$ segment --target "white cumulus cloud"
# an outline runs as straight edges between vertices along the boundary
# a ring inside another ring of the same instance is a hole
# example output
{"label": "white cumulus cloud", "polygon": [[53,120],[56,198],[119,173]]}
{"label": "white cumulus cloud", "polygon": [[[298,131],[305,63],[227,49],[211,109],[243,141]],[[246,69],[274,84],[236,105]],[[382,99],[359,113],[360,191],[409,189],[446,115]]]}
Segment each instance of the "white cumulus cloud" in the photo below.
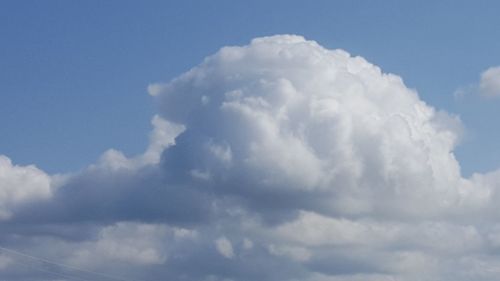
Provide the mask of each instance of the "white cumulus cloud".
{"label": "white cumulus cloud", "polygon": [[[226,46],[190,70],[169,82],[150,85],[148,90],[158,104],[158,115],[154,117],[150,145],[143,154],[130,158],[115,150],[106,151],[98,163],[81,172],[71,175],[50,195],[50,177],[34,167],[16,167],[6,158],[0,158],[0,183],[10,182],[17,184],[0,185],[2,210],[9,213],[11,206],[30,198],[49,198],[24,204],[2,222],[0,240],[36,255],[43,255],[49,249],[53,259],[69,261],[72,265],[133,275],[140,280],[404,280],[497,280],[500,266],[500,217],[495,209],[499,202],[500,170],[465,178],[460,173],[460,165],[453,154],[462,130],[459,118],[428,105],[396,75],[386,73],[361,57],[354,57],[342,50],[330,50],[300,36],[279,35],[254,39],[247,46]],[[12,275],[35,279],[36,274],[14,269]]]}
{"label": "white cumulus cloud", "polygon": [[480,92],[483,96],[488,97],[500,97],[500,66],[495,66],[497,67],[491,67],[481,73],[479,87]]}
{"label": "white cumulus cloud", "polygon": [[[183,158],[182,170],[202,171],[218,181],[219,189],[240,194],[251,193],[256,204],[273,192],[307,194],[306,198],[318,201],[316,205],[331,213],[399,215],[403,213],[419,216],[428,215],[463,204],[469,199],[463,197],[467,183],[460,175],[459,165],[452,153],[459,137],[457,126],[447,126],[454,117],[437,111],[420,100],[416,92],[407,88],[398,76],[382,73],[380,69],[359,57],[353,57],[341,50],[328,50],[311,41],[306,41],[302,37],[286,35],[254,39],[248,47],[226,47],[203,63],[168,84],[154,86],[154,93],[161,105],[161,114],[165,119],[183,124],[187,130],[177,138],[177,144],[166,151],[167,166],[177,166],[176,159]],[[221,158],[203,148],[214,143],[222,143],[232,159],[230,166],[220,164]],[[203,97],[210,94],[210,103],[202,102]],[[168,163],[169,154],[175,155],[172,164]],[[297,208],[301,200],[296,200]]]}
{"label": "white cumulus cloud", "polygon": [[0,220],[9,218],[11,216],[12,210],[16,205],[28,202],[34,200],[50,198],[51,194],[51,177],[32,165],[26,166],[20,166],[14,165],[8,157],[0,155]]}

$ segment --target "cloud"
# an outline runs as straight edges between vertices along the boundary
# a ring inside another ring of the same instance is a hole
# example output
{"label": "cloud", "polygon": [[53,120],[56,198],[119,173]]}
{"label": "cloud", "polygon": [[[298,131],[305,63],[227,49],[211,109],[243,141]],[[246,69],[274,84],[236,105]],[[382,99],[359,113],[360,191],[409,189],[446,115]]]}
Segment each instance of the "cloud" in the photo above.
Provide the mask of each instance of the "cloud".
{"label": "cloud", "polygon": [[483,72],[481,74],[479,85],[479,89],[482,96],[489,97],[499,97],[500,95],[500,67],[491,67],[489,68]]}
{"label": "cloud", "polygon": [[235,257],[234,256],[233,248],[231,242],[225,237],[220,237],[215,241],[215,245],[218,252],[223,256],[230,259],[231,258]]}
{"label": "cloud", "polygon": [[485,98],[496,98],[500,96],[500,66],[495,66],[487,69],[480,74],[480,78],[479,82],[471,84],[458,88],[453,94],[456,100],[460,100],[465,99],[469,96],[473,96],[478,95]]}
{"label": "cloud", "polygon": [[167,235],[167,230],[164,226],[146,225],[142,225],[127,223],[119,223],[116,225],[106,227],[99,231],[97,240],[83,243],[81,247],[75,251],[74,256],[70,262],[74,264],[86,267],[90,266],[94,267],[112,261],[116,261],[137,264],[160,264],[164,262],[166,258],[162,252],[160,246],[162,241]]}
{"label": "cloud", "polygon": [[46,199],[50,197],[52,192],[51,187],[51,177],[32,165],[28,166],[21,166],[13,165],[10,159],[6,156],[0,155],[0,220],[8,219],[12,214],[12,210],[16,208],[18,205],[28,203],[33,200]]}
{"label": "cloud", "polygon": [[10,258],[3,255],[0,255],[0,270],[2,270],[6,268],[12,263],[12,259],[10,259]]}
{"label": "cloud", "polygon": [[[463,178],[453,152],[460,138],[462,128],[459,118],[428,105],[396,75],[383,73],[381,69],[360,57],[353,57],[343,50],[330,50],[300,36],[279,35],[254,39],[248,45],[225,47],[192,69],[169,82],[150,85],[148,90],[158,104],[158,114],[153,118],[150,144],[143,154],[130,157],[112,149],[104,153],[100,160],[83,171],[64,176],[51,190],[51,177],[33,167],[16,167],[4,158],[1,176],[31,192],[29,203],[18,206],[14,194],[2,199],[9,214],[1,224],[0,242],[21,251],[101,272],[143,280],[492,280],[498,277],[500,245],[500,226],[495,208],[499,201],[500,171]],[[23,272],[11,254],[0,275],[25,279],[51,280],[34,272]],[[9,186],[9,194],[20,192]]]}
{"label": "cloud", "polygon": [[156,115],[155,115],[151,122],[153,129],[150,135],[150,144],[144,153],[133,158],[129,158],[119,151],[112,149],[110,149],[102,155],[97,165],[92,166],[92,168],[99,169],[110,169],[115,171],[123,169],[135,170],[148,165],[153,165],[158,163],[162,152],[168,147],[175,144],[175,138],[184,130],[183,126],[169,122]]}
{"label": "cloud", "polygon": [[[315,43],[293,36],[257,38],[247,47],[226,47],[203,63],[168,84],[154,86],[154,95],[160,104],[161,114],[165,119],[185,125],[186,129],[176,140],[176,145],[165,151],[162,164],[166,170],[174,170],[188,181],[201,172],[217,186],[215,192],[234,194],[259,208],[286,209],[313,208],[317,211],[346,215],[362,215],[380,213],[390,216],[405,213],[417,216],[424,216],[460,205],[468,199],[462,197],[466,184],[459,174],[459,166],[452,153],[459,136],[456,126],[446,126],[454,118],[427,105],[395,75],[381,73],[380,69],[359,57],[352,58],[346,52],[339,50],[329,51]],[[232,153],[230,165],[207,148],[215,144]],[[284,198],[283,202],[268,202],[267,198],[278,195]],[[210,102],[203,101],[209,93]]]}

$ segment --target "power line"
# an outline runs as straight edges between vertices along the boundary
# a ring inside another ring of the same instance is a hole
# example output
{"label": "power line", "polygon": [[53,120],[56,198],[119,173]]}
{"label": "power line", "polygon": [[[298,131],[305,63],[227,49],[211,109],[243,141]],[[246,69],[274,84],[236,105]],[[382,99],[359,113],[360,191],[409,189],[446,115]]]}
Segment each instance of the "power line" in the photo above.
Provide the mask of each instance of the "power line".
{"label": "power line", "polygon": [[[76,271],[106,278],[119,281],[141,281],[139,280],[126,279],[124,278],[115,276],[85,269],[80,268],[73,266],[68,265],[50,260],[34,256],[15,250],[7,248],[0,246],[0,250],[8,253],[27,258],[41,262]],[[52,273],[57,275],[61,275],[61,277],[72,278],[68,276],[62,276],[60,273],[56,273],[45,270],[40,270],[45,272]],[[88,280],[78,278],[73,280],[87,281]],[[41,269],[36,269],[39,270]]]}
{"label": "power line", "polygon": [[[30,270],[33,270],[43,272],[52,275],[66,278],[67,280],[82,281],[90,281],[92,280],[85,279],[78,277],[73,276],[52,270],[43,267],[43,264],[37,264],[37,260],[28,259],[30,260],[20,260],[20,258],[19,257],[15,257],[15,262],[19,264],[20,264],[20,266]],[[25,259],[24,255],[22,258]]]}
{"label": "power line", "polygon": [[83,279],[79,277],[76,277],[69,275],[57,272],[46,269],[39,268],[35,267],[32,267],[32,269],[43,272],[51,274],[56,276],[63,277],[69,280],[82,281],[92,281],[88,279]]}

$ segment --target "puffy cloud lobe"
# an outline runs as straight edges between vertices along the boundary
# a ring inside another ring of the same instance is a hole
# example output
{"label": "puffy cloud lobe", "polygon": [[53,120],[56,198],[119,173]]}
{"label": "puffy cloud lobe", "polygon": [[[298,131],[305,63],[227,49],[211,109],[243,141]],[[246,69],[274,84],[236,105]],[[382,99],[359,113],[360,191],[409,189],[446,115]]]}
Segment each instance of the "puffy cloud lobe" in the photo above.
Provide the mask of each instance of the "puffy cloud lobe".
{"label": "puffy cloud lobe", "polygon": [[482,73],[481,74],[480,79],[479,88],[481,95],[485,96],[486,97],[499,97],[500,95],[500,67],[496,66],[498,67],[491,67],[486,70]]}
{"label": "puffy cloud lobe", "polygon": [[196,233],[187,229],[181,228],[171,227],[161,224],[150,224],[126,222],[123,222],[102,228],[97,234],[94,240],[82,242],[74,249],[69,261],[72,265],[95,268],[106,267],[109,263],[135,265],[154,265],[163,264],[169,257],[169,251],[173,248],[170,241],[188,241],[196,238]]}
{"label": "puffy cloud lobe", "polygon": [[156,115],[152,119],[153,130],[150,135],[150,143],[146,151],[142,154],[132,158],[129,158],[119,151],[112,149],[105,152],[102,156],[98,164],[93,166],[93,168],[98,168],[110,169],[116,171],[122,169],[135,170],[148,165],[153,165],[158,163],[162,152],[168,147],[175,143],[175,137],[179,135],[184,129],[184,127],[167,121]]}
{"label": "puffy cloud lobe", "polygon": [[32,165],[28,166],[21,166],[13,165],[10,159],[6,156],[0,155],[0,220],[4,220],[8,218],[12,215],[12,211],[20,204],[27,203],[34,200],[45,199],[49,198],[51,195],[51,178],[41,170]]}
{"label": "puffy cloud lobe", "polygon": [[221,237],[215,241],[216,248],[219,253],[223,256],[227,258],[233,258],[234,256],[233,248],[231,242],[225,237]]}
{"label": "puffy cloud lobe", "polygon": [[[130,158],[115,149],[104,153],[98,163],[81,172],[66,177],[50,199],[24,205],[1,225],[0,241],[39,256],[68,261],[72,265],[142,280],[373,280],[496,280],[499,268],[500,230],[494,205],[499,199],[500,172],[474,175],[468,179],[462,177],[453,150],[460,136],[460,122],[457,117],[438,111],[426,104],[395,75],[385,73],[360,57],[353,57],[341,50],[329,50],[299,36],[281,35],[254,39],[247,47],[225,47],[191,70],[168,83],[151,85],[148,91],[159,103],[159,115],[154,117],[150,145],[143,154]],[[17,265],[19,257],[7,256],[0,260],[1,276],[49,280],[34,273],[23,273]],[[32,175],[45,175],[35,168],[15,167],[9,161],[6,167],[12,179],[15,169],[30,170]]]}

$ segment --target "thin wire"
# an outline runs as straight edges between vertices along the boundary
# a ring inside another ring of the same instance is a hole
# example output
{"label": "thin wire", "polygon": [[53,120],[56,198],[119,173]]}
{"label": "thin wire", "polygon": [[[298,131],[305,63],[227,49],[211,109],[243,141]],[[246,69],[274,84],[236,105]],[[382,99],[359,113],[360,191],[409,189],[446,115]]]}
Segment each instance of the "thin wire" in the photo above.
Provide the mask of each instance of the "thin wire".
{"label": "thin wire", "polygon": [[83,279],[79,277],[76,277],[69,275],[45,269],[34,267],[32,267],[32,269],[47,273],[52,274],[57,276],[66,278],[70,280],[83,281],[92,281],[88,279]]}
{"label": "thin wire", "polygon": [[44,269],[39,266],[43,266],[43,264],[37,264],[35,263],[39,261],[28,260],[25,264],[25,262],[20,260],[18,256],[15,261],[15,262],[20,264],[21,266],[29,269],[43,272],[68,279],[68,280],[85,281],[90,281],[92,280],[84,279],[82,278],[69,275],[58,272],[52,271],[48,269]]}
{"label": "thin wire", "polygon": [[30,255],[11,249],[0,246],[0,250],[13,254],[29,258],[50,264],[81,272],[92,274],[110,279],[122,281],[140,281],[138,280],[126,279],[102,273],[89,270],[83,269],[76,267],[53,261],[47,259],[34,256]]}

